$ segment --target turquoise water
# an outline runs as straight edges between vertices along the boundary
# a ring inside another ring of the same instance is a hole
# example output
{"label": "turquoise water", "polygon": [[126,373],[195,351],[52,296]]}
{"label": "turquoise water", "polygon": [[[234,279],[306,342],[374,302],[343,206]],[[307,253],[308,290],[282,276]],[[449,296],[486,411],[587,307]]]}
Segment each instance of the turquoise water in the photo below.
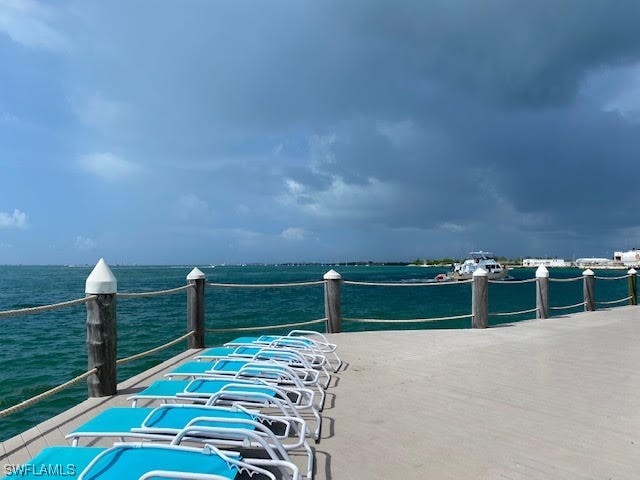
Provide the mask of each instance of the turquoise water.
{"label": "turquoise water", "polygon": [[[2,329],[0,357],[0,410],[18,403],[86,371],[86,307],[82,305],[34,315],[0,318]],[[280,324],[318,319],[324,317],[323,286],[269,289],[206,288],[206,328],[214,329]],[[378,287],[347,285],[342,286],[342,316],[348,318],[409,319],[464,315],[471,311],[471,287],[467,284],[452,284],[438,287]],[[186,295],[184,291],[169,296],[134,299],[118,299],[117,310],[118,334],[118,357],[123,358],[165,343],[186,333]],[[410,284],[431,279],[446,268],[433,268],[382,266],[319,266],[259,266],[202,268],[209,282],[254,284],[317,281],[332,267],[340,273],[345,280]],[[0,311],[48,304],[84,297],[84,283],[92,267],[34,266],[0,266]],[[4,440],[86,399],[86,384],[82,383],[30,408],[0,419],[0,440]],[[117,279],[119,292],[155,291],[183,286],[192,267],[111,267]],[[535,307],[535,283],[490,284],[489,297],[489,313],[527,310]],[[409,328],[469,328],[470,318],[430,323],[395,325],[358,323],[346,320],[343,324],[343,331],[379,330]],[[550,305],[561,306],[582,302],[582,281],[574,282],[552,282],[550,286]],[[182,351],[187,346],[185,342],[164,351],[118,368],[119,382]],[[596,280],[596,301],[601,302],[618,300],[627,296],[627,280]],[[207,333],[207,346],[220,344],[238,335],[232,333]],[[551,278],[571,278],[581,276],[578,269],[551,269]],[[490,316],[490,325],[532,318],[532,313],[508,317]],[[511,273],[517,279],[533,278],[535,269],[514,269]],[[596,271],[597,276],[617,277],[625,274],[622,270]],[[555,316],[580,311],[581,307],[550,312]],[[317,324],[314,328],[322,331],[325,325]]]}

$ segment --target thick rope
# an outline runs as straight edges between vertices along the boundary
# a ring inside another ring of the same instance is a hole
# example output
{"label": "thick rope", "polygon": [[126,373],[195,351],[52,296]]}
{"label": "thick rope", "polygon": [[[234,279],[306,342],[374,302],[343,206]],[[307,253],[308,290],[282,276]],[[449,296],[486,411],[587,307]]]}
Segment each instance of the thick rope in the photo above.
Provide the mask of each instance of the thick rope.
{"label": "thick rope", "polygon": [[583,280],[584,276],[579,276],[581,277],[575,277],[563,279],[561,278],[549,278],[549,281],[554,282],[571,282],[576,281]]}
{"label": "thick rope", "polygon": [[205,329],[205,332],[216,333],[225,333],[239,331],[254,331],[263,330],[284,328],[302,326],[314,324],[319,323],[326,321],[326,317],[320,319],[309,321],[302,322],[268,326],[248,327],[225,328],[223,329]]}
{"label": "thick rope", "polygon": [[148,292],[128,293],[117,293],[117,298],[138,298],[158,296],[176,293],[193,287],[192,283],[187,285],[165,290]]}
{"label": "thick rope", "polygon": [[587,303],[583,301],[574,305],[562,306],[553,306],[549,307],[549,309],[556,310],[565,309],[574,308],[578,307],[583,306]]}
{"label": "thick rope", "polygon": [[596,302],[597,304],[602,305],[608,305],[620,303],[628,301],[633,297],[629,296],[628,297],[617,300],[611,301],[602,301]]}
{"label": "thick rope", "polygon": [[323,280],[319,281],[304,282],[294,283],[268,284],[238,284],[216,283],[206,283],[205,285],[209,287],[216,287],[239,288],[268,288],[291,287],[302,286],[319,285],[324,284]]}
{"label": "thick rope", "polygon": [[629,275],[625,275],[621,276],[614,277],[602,276],[594,276],[595,279],[602,280],[619,280],[624,279],[629,277]]}
{"label": "thick rope", "polygon": [[132,356],[116,360],[116,365],[120,365],[125,364],[152,354],[161,351],[174,345],[182,341],[195,334],[195,331],[191,331],[186,334],[176,339],[165,344],[143,352],[136,354]]}
{"label": "thick rope", "polygon": [[488,280],[489,283],[504,284],[518,284],[535,282],[537,280],[534,276],[534,278],[528,279],[508,280],[509,281],[501,280]]}
{"label": "thick rope", "polygon": [[98,372],[98,368],[96,367],[60,385],[15,405],[4,410],[0,411],[0,418],[6,416],[24,409],[67,388],[76,384],[94,374]]}
{"label": "thick rope", "polygon": [[98,297],[95,295],[91,295],[80,299],[73,300],[47,305],[42,306],[11,310],[8,310],[0,312],[0,318],[18,315],[22,315],[40,313],[44,312],[58,309],[66,307],[85,303]]}
{"label": "thick rope", "polygon": [[421,282],[410,283],[406,282],[403,283],[399,282],[388,283],[378,282],[368,282],[348,281],[346,280],[342,282],[347,285],[368,286],[374,286],[397,287],[407,287],[430,286],[453,285],[469,283],[473,280],[455,281],[443,281]]}
{"label": "thick rope", "polygon": [[522,314],[531,313],[538,311],[538,310],[537,306],[536,308],[526,310],[510,312],[505,312],[489,313],[489,316],[509,316]]}
{"label": "thick rope", "polygon": [[467,318],[471,318],[473,314],[466,314],[464,315],[453,316],[445,317],[438,317],[422,319],[397,319],[393,320],[375,319],[371,319],[343,318],[342,321],[347,321],[359,323],[420,323],[441,321],[461,319]]}

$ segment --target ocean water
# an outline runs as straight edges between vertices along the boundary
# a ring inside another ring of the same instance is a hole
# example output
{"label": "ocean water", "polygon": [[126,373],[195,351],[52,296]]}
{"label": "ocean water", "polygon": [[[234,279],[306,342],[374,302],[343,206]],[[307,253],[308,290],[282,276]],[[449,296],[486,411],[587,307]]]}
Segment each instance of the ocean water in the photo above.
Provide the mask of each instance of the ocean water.
{"label": "ocean water", "polygon": [[[80,305],[39,314],[0,318],[0,410],[7,408],[87,371],[86,342],[86,306]],[[206,328],[213,329],[273,325],[313,320],[324,317],[323,285],[273,289],[233,289],[208,287],[205,292]],[[450,284],[442,286],[377,287],[354,285],[342,285],[342,315],[346,318],[406,319],[466,315],[471,311],[471,285]],[[391,266],[251,266],[199,267],[207,276],[207,282],[257,284],[317,281],[332,267],[346,280],[373,282],[390,282],[406,285],[423,282],[445,272],[447,268]],[[117,300],[118,358],[126,357],[168,342],[186,333],[186,291],[166,296]],[[50,304],[84,297],[85,280],[93,267],[37,266],[0,266],[0,311]],[[138,292],[168,289],[184,285],[192,266],[111,266],[121,292]],[[86,399],[86,383],[81,383],[24,410],[0,419],[0,440],[5,440]],[[489,284],[489,313],[520,311],[535,308],[535,283],[506,282],[502,284]],[[343,331],[431,328],[470,328],[470,319],[413,324],[396,324],[362,323],[344,320]],[[122,381],[184,350],[186,342],[145,358],[122,366],[118,369],[118,380]],[[574,282],[551,282],[550,287],[550,306],[572,305],[582,301],[582,281]],[[616,301],[627,296],[627,280],[596,280],[596,302]],[[207,346],[218,345],[238,335],[234,333],[206,333]],[[533,318],[533,313],[506,317],[490,315],[489,325]],[[582,275],[579,269],[550,269],[551,278],[572,278]],[[533,278],[535,269],[517,268],[510,272],[517,279]],[[595,272],[600,277],[616,277],[626,274],[621,270],[604,270]],[[581,311],[582,307],[551,311],[554,316]],[[310,328],[324,332],[324,324],[319,323]]]}

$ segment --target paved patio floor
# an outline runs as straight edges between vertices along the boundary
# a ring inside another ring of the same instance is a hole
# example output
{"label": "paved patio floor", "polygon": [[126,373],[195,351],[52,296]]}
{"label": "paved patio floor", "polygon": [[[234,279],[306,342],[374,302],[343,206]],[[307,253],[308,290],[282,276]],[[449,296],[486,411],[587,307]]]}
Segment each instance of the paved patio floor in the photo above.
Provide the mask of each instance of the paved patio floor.
{"label": "paved patio floor", "polygon": [[[332,381],[323,415],[322,439],[316,446],[316,480],[461,479],[640,479],[640,307],[622,307],[614,309],[517,323],[481,330],[426,330],[347,333],[332,335],[346,366]],[[162,375],[166,370],[196,354],[192,350],[121,385],[122,394],[108,399],[92,399],[0,445],[0,463],[23,463],[47,445],[65,444],[64,436],[69,430],[108,406],[126,404],[126,396]]]}

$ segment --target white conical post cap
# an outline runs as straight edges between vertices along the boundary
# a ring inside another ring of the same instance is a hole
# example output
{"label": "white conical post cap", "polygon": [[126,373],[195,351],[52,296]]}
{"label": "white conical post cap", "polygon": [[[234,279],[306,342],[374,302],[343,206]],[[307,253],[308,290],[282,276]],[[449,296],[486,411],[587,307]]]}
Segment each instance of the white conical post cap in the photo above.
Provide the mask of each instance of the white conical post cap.
{"label": "white conical post cap", "polygon": [[637,273],[636,269],[632,268],[628,271],[628,272],[629,275],[633,275],[637,274]]}
{"label": "white conical post cap", "polygon": [[537,269],[535,275],[536,278],[548,278],[549,276],[549,271],[544,265],[540,265]]}
{"label": "white conical post cap", "polygon": [[324,274],[323,279],[326,280],[338,280],[342,278],[340,274],[334,270],[332,268],[331,270]]}
{"label": "white conical post cap", "polygon": [[188,274],[186,278],[189,282],[189,280],[195,280],[204,279],[207,277],[206,276],[201,270],[196,267]]}
{"label": "white conical post cap", "polygon": [[595,275],[592,269],[587,269],[581,273],[583,274],[581,275],[586,276],[593,276]]}
{"label": "white conical post cap", "polygon": [[488,276],[488,272],[484,269],[482,267],[478,267],[473,273],[472,277]]}
{"label": "white conical post cap", "polygon": [[101,258],[96,265],[86,280],[85,293],[90,294],[115,294],[117,291],[117,280],[103,258]]}

